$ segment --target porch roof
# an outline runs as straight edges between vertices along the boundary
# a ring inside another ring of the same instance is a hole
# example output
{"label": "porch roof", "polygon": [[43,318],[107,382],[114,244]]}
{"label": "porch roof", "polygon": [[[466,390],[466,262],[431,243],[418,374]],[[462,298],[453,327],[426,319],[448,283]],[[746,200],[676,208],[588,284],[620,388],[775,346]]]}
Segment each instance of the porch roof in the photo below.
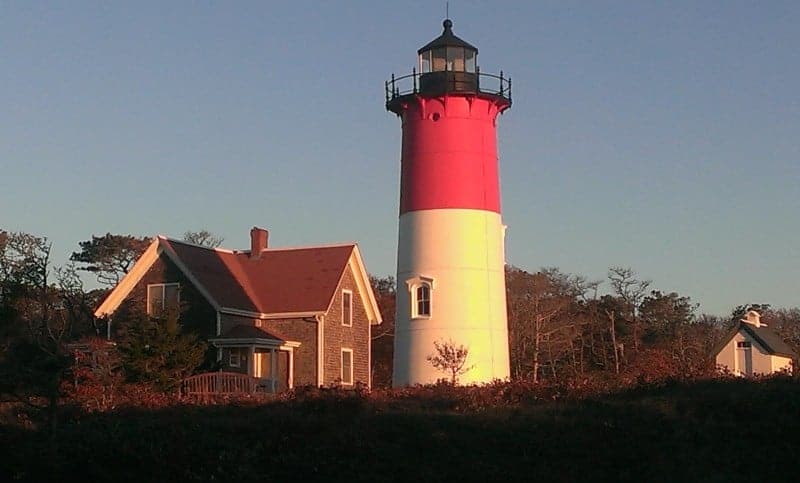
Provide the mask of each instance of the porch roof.
{"label": "porch roof", "polygon": [[216,347],[241,347],[250,346],[271,348],[283,346],[298,347],[300,343],[289,339],[273,331],[268,331],[258,327],[240,324],[233,327],[223,334],[217,337],[208,340]]}

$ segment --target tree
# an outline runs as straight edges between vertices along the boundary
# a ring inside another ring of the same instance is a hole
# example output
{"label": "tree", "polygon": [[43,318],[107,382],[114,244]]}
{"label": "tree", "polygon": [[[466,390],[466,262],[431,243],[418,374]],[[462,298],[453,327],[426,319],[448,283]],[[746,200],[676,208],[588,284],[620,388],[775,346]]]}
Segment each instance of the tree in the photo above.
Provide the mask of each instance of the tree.
{"label": "tree", "polygon": [[216,248],[222,245],[224,238],[216,235],[205,229],[198,231],[186,231],[183,236],[184,241],[197,245],[206,246],[212,248]]}
{"label": "tree", "polygon": [[604,295],[599,302],[599,307],[607,319],[608,324],[608,328],[614,363],[615,374],[619,376],[620,370],[620,359],[624,357],[624,344],[618,340],[620,318],[620,314],[628,310],[628,303],[621,297],[615,297],[611,295]]}
{"label": "tree", "polygon": [[96,275],[98,282],[107,286],[116,286],[121,279],[132,267],[135,262],[147,248],[152,240],[126,235],[115,235],[108,233],[103,236],[92,236],[91,240],[80,242],[81,251],[72,253],[70,260],[86,265],[79,269],[97,274]]}
{"label": "tree", "polygon": [[644,327],[644,340],[656,344],[673,340],[682,327],[691,324],[694,320],[694,313],[699,305],[692,302],[689,297],[681,296],[675,292],[663,293],[657,290],[653,290],[642,301],[639,308],[639,315]]}
{"label": "tree", "polygon": [[469,351],[468,348],[462,345],[457,345],[451,340],[449,341],[434,341],[435,353],[428,356],[427,359],[435,368],[450,375],[450,381],[453,385],[457,384],[458,377],[471,370],[473,366],[466,366]]}
{"label": "tree", "polygon": [[569,276],[552,267],[533,274],[512,266],[507,266],[506,273],[507,305],[512,366],[517,378],[529,374],[534,382],[538,382],[543,350],[545,344],[552,372],[555,378],[555,363],[558,351],[554,355],[555,336],[561,335],[560,345],[565,350],[569,347],[573,322],[567,314],[575,299],[576,282]]}
{"label": "tree", "polygon": [[624,302],[623,311],[615,313],[617,317],[624,317],[630,322],[633,328],[633,334],[632,334],[634,350],[638,352],[641,334],[640,322],[638,316],[638,308],[652,282],[649,280],[641,280],[636,278],[636,272],[627,267],[611,267],[608,274],[608,278],[614,293]]}
{"label": "tree", "polygon": [[158,388],[164,391],[172,390],[182,379],[190,374],[203,362],[207,346],[196,334],[182,332],[179,321],[180,309],[166,310],[162,317],[152,318],[128,304],[124,304],[118,311],[118,316],[115,320],[120,324],[120,342],[118,346],[126,377],[130,382],[144,382],[153,383]]}
{"label": "tree", "polygon": [[681,296],[675,292],[665,293],[654,290],[641,303],[639,313],[644,326],[644,340],[647,344],[663,353],[668,354],[672,362],[671,366],[678,376],[683,376],[698,373],[706,364],[710,348],[707,342],[708,338],[709,327],[696,323],[695,312],[699,305],[692,302],[689,297]]}
{"label": "tree", "polygon": [[51,429],[51,435],[55,435],[57,417],[58,401],[62,393],[64,378],[73,361],[66,344],[75,339],[87,324],[87,309],[83,304],[83,289],[73,264],[62,267],[53,267],[50,260],[51,244],[45,238],[23,233],[2,232],[0,252],[0,282],[3,309],[3,351],[0,357],[0,392],[14,396],[19,400],[39,409],[46,409]]}
{"label": "tree", "polygon": [[391,385],[393,365],[393,352],[395,323],[396,289],[395,279],[391,276],[381,277],[370,276],[370,281],[382,318],[382,324],[373,328],[371,340],[372,350],[372,377],[373,385],[378,387]]}

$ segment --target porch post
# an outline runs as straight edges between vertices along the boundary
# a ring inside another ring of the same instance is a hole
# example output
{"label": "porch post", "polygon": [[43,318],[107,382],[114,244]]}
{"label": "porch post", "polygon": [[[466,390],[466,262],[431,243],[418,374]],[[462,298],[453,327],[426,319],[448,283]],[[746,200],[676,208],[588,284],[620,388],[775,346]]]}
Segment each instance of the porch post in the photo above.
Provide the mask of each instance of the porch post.
{"label": "porch post", "polygon": [[271,392],[274,393],[276,392],[276,383],[275,385],[276,377],[276,369],[277,364],[276,349],[272,348],[270,351],[271,363],[271,372],[270,376]]}
{"label": "porch post", "polygon": [[293,348],[289,348],[288,355],[289,355],[288,368],[288,388],[291,389],[293,388]]}
{"label": "porch post", "polygon": [[255,375],[255,346],[248,346],[248,375],[254,377]]}

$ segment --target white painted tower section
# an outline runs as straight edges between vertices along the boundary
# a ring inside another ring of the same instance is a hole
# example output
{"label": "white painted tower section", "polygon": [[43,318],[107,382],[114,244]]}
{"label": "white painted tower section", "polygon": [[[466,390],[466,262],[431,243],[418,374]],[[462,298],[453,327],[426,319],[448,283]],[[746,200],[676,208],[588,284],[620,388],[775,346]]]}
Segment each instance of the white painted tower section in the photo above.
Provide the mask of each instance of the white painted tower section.
{"label": "white painted tower section", "polygon": [[[434,342],[450,341],[468,348],[469,352],[466,367],[472,367],[458,379],[461,384],[478,383],[509,378],[509,363],[504,272],[504,229],[500,214],[491,211],[468,209],[434,209],[408,212],[400,216],[398,262],[396,349],[394,368],[394,385],[424,384],[450,377],[427,362],[427,357],[434,353]],[[431,316],[414,317],[412,301],[417,283],[428,280],[431,285]]]}

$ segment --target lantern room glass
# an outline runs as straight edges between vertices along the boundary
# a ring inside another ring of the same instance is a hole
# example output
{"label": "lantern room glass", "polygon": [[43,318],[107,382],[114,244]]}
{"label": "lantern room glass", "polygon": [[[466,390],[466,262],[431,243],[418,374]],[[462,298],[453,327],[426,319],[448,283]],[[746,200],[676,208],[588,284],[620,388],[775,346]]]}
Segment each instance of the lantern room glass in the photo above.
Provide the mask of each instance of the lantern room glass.
{"label": "lantern room glass", "polygon": [[464,72],[464,47],[447,47],[447,70],[449,71]]}
{"label": "lantern room glass", "polygon": [[434,72],[446,71],[446,48],[442,47],[440,48],[435,48],[431,50],[432,63],[431,61],[432,68],[431,71]]}
{"label": "lantern room glass", "polygon": [[422,52],[419,56],[419,68],[421,73],[427,73],[431,72],[431,50]]}
{"label": "lantern room glass", "polygon": [[477,54],[475,50],[463,47],[447,46],[449,47],[440,47],[425,51],[419,54],[419,69],[420,73],[425,73],[446,71],[475,73],[477,69]]}
{"label": "lantern room glass", "polygon": [[465,49],[465,71],[471,73],[476,73],[476,67],[477,61],[476,63],[477,56],[476,52],[470,49]]}

